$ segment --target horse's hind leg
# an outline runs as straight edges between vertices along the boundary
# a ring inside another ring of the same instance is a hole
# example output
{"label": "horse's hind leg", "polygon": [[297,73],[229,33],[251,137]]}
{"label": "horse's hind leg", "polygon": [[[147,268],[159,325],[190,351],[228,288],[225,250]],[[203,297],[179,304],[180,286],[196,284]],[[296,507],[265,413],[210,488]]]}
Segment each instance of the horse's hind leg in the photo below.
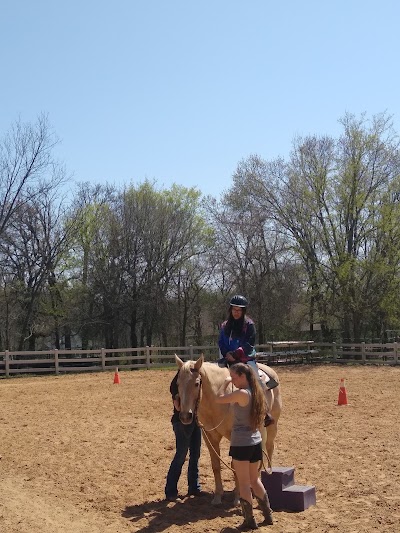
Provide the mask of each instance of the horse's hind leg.
{"label": "horse's hind leg", "polygon": [[[275,440],[278,430],[278,421],[280,417],[282,406],[282,402],[280,392],[280,386],[269,391],[272,393],[271,414],[274,420],[274,422],[267,427],[266,451],[267,451],[270,461],[272,460],[272,456],[274,451],[274,444]],[[271,401],[271,398],[268,398],[268,401]]]}
{"label": "horse's hind leg", "polygon": [[277,425],[277,421],[275,421],[275,422],[268,426],[267,430],[266,447],[266,451],[270,462],[272,462],[272,457],[274,450],[274,443],[277,433],[278,428]]}
{"label": "horse's hind leg", "polygon": [[214,505],[218,505],[222,503],[223,488],[221,474],[220,447],[220,442],[221,438],[219,435],[215,436],[211,434],[207,433],[205,440],[209,450],[211,461],[215,484],[215,488],[214,497],[211,503]]}

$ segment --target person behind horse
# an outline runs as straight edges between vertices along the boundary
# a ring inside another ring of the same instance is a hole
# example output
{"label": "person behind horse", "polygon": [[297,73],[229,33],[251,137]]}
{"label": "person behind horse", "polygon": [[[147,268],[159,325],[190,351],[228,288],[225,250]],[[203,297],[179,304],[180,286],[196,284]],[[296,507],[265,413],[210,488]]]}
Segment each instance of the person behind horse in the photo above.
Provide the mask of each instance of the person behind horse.
{"label": "person behind horse", "polygon": [[188,485],[188,495],[198,496],[202,494],[199,479],[199,471],[198,464],[200,456],[201,444],[201,430],[194,418],[191,423],[186,425],[181,422],[179,417],[180,407],[180,402],[177,383],[179,370],[170,384],[170,391],[173,401],[174,411],[171,420],[175,436],[176,446],[176,451],[167,475],[165,489],[165,495],[167,500],[174,501],[178,498],[178,491],[177,486],[188,451],[189,451],[189,457],[187,477]]}
{"label": "person behind horse", "polygon": [[[240,499],[244,520],[238,529],[245,530],[254,529],[258,527],[253,514],[252,495],[254,495],[264,515],[264,525],[273,525],[272,513],[268,496],[259,476],[259,463],[262,459],[262,438],[259,428],[265,415],[265,403],[263,390],[257,375],[249,365],[238,362],[229,367],[230,377],[226,378],[217,398],[216,403],[233,404],[233,422],[229,454],[232,458],[232,463],[238,482]],[[233,384],[237,389],[227,393],[227,387]]]}
{"label": "person behind horse", "polygon": [[[256,332],[254,321],[246,315],[248,303],[247,298],[241,295],[234,295],[229,302],[229,312],[227,320],[221,325],[218,343],[221,354],[223,359],[219,361],[226,366],[239,362],[250,364],[257,374],[258,371],[255,360],[256,352],[255,348]],[[265,427],[274,422],[271,416],[267,411],[264,422]]]}

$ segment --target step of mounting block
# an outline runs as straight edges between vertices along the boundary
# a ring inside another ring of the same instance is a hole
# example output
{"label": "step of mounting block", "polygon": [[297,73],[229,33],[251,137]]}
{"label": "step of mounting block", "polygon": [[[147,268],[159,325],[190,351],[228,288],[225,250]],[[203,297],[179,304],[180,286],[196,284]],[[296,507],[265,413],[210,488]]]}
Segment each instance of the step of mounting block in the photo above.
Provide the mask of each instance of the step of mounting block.
{"label": "step of mounting block", "polygon": [[261,480],[268,494],[270,505],[273,510],[279,510],[284,508],[284,504],[282,494],[282,490],[293,485],[294,483],[294,468],[290,467],[273,467],[270,474],[264,471],[261,472]]}
{"label": "step of mounting block", "polygon": [[265,488],[278,489],[282,490],[294,484],[294,467],[273,467],[270,474],[264,471],[261,472],[261,478]]}
{"label": "step of mounting block", "polygon": [[261,472],[261,480],[268,494],[272,510],[304,511],[311,505],[316,505],[316,500],[315,487],[311,486],[295,485],[294,480],[294,467],[273,467],[272,471],[269,475],[264,471]]}
{"label": "step of mounting block", "polygon": [[300,485],[295,484],[287,488],[282,491],[282,497],[283,509],[298,512],[303,511],[312,505],[316,505],[316,494],[314,486]]}

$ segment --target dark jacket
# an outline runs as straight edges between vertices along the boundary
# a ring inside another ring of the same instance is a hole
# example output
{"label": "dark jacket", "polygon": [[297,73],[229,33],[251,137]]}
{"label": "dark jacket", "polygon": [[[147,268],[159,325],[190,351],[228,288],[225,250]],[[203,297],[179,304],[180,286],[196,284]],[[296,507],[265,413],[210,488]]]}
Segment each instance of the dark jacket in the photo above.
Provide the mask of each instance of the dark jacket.
{"label": "dark jacket", "polygon": [[255,344],[256,334],[255,325],[252,319],[245,317],[241,334],[237,337],[233,337],[232,334],[225,331],[227,322],[226,320],[221,326],[218,342],[221,354],[224,358],[228,352],[232,352],[233,357],[235,357],[236,361],[245,363],[250,360],[254,359],[255,355]]}
{"label": "dark jacket", "polygon": [[[171,382],[170,387],[170,391],[172,398],[172,402],[178,394],[178,389],[177,382],[179,371],[178,371]],[[172,423],[179,422],[179,411],[176,410],[175,406],[174,405],[174,411],[171,420]]]}

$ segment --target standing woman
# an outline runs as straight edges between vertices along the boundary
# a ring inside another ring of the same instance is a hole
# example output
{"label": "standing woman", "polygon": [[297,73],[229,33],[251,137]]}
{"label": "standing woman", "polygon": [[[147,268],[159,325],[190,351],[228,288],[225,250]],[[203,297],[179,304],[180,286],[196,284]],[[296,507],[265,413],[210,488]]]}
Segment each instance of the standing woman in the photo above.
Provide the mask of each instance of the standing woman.
{"label": "standing woman", "polygon": [[172,398],[174,411],[171,420],[175,436],[176,448],[175,454],[169,468],[166,480],[165,489],[166,499],[170,501],[176,501],[178,497],[178,482],[188,453],[189,451],[189,457],[187,474],[188,488],[188,496],[202,496],[199,478],[199,469],[198,464],[200,456],[201,444],[201,430],[194,418],[191,424],[185,425],[181,422],[179,417],[180,407],[180,401],[177,382],[179,372],[178,370],[170,385],[170,391]]}
{"label": "standing woman", "polygon": [[[265,415],[265,400],[263,391],[258,378],[250,366],[243,363],[236,363],[229,367],[230,377],[226,378],[225,382],[217,398],[217,403],[232,404],[234,416],[229,454],[232,458],[233,467],[238,480],[240,501],[243,513],[244,521],[238,529],[245,530],[254,529],[258,527],[253,514],[252,493],[255,497],[264,515],[264,525],[273,525],[272,513],[269,502],[268,496],[259,476],[258,466],[262,458],[262,438],[259,430]],[[238,389],[227,393],[227,387],[232,384]]]}

